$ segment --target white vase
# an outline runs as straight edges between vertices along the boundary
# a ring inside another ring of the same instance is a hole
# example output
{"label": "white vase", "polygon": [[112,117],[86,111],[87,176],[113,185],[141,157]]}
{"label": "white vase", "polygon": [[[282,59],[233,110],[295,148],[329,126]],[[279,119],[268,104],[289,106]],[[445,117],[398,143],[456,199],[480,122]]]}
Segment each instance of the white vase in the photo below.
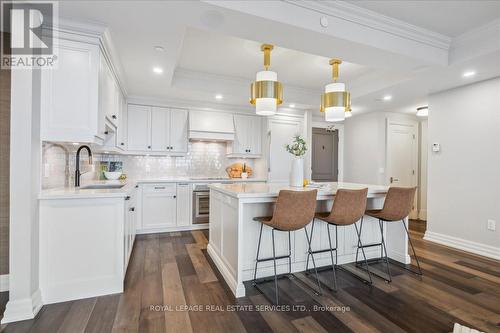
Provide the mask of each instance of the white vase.
{"label": "white vase", "polygon": [[292,159],[292,163],[290,171],[290,186],[295,187],[303,187],[304,175],[304,162],[303,158],[298,158],[296,157]]}

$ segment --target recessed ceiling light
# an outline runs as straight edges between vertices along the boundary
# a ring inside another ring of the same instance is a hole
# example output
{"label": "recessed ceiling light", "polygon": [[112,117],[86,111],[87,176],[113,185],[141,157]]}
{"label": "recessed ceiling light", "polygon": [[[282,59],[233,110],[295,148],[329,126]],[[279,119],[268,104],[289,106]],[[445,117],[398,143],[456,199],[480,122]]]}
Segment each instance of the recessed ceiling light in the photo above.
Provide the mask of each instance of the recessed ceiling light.
{"label": "recessed ceiling light", "polygon": [[161,74],[163,73],[163,69],[159,67],[154,67],[153,70],[153,72],[157,74]]}
{"label": "recessed ceiling light", "polygon": [[223,99],[223,95],[221,94],[216,94],[215,97],[215,99],[220,100],[222,100]]}
{"label": "recessed ceiling light", "polygon": [[420,117],[427,117],[428,115],[428,106],[421,106],[423,107],[418,107],[417,110],[416,115]]}
{"label": "recessed ceiling light", "polygon": [[462,76],[465,77],[465,78],[474,76],[477,73],[474,71],[467,71],[463,73]]}
{"label": "recessed ceiling light", "polygon": [[164,47],[160,46],[154,46],[155,51],[162,52],[166,51],[165,50]]}
{"label": "recessed ceiling light", "polygon": [[295,108],[296,105],[294,104],[289,104],[290,109],[291,108]]}
{"label": "recessed ceiling light", "polygon": [[71,143],[76,146],[76,145],[80,145],[78,144],[80,143],[76,142]]}
{"label": "recessed ceiling light", "polygon": [[392,100],[392,96],[390,95],[387,95],[383,96],[383,98],[384,101],[388,101]]}

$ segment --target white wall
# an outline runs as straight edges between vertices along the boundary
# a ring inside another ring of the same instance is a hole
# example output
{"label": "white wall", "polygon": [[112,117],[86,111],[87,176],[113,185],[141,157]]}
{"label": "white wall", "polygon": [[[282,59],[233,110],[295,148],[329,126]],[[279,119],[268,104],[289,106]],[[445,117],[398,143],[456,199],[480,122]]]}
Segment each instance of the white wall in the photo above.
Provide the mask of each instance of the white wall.
{"label": "white wall", "polygon": [[427,220],[427,187],[428,179],[427,181],[428,157],[427,159],[429,147],[428,142],[428,123],[427,119],[420,122],[420,128],[419,136],[420,140],[419,147],[419,182],[418,186],[419,190],[418,210],[418,215],[419,219],[423,220]]}
{"label": "white wall", "polygon": [[[437,153],[429,151],[428,160],[428,228],[425,238],[486,255],[495,256],[500,259],[500,81],[500,77],[467,86],[435,94],[430,96],[428,126],[429,144],[441,143],[441,151]],[[487,230],[487,219],[497,220],[497,228],[495,232]]]}
{"label": "white wall", "polygon": [[416,116],[386,112],[372,112],[354,116],[346,120],[344,124],[344,181],[350,182],[387,185],[386,168],[386,119],[416,121]]}

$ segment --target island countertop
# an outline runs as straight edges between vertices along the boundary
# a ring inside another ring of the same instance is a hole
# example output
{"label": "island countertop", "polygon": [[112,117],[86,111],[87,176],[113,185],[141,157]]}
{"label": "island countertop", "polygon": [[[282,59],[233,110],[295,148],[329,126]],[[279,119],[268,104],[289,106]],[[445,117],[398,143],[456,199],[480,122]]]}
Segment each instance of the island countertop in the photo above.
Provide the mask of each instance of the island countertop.
{"label": "island countertop", "polygon": [[323,182],[321,183],[315,183],[314,185],[305,187],[291,187],[286,183],[258,183],[236,184],[226,184],[218,183],[209,185],[210,189],[235,198],[273,198],[278,196],[280,190],[289,190],[304,191],[314,189],[318,189],[318,197],[325,196],[334,196],[338,189],[357,189],[368,188],[368,198],[387,194],[388,186],[380,185],[354,183],[338,182]]}

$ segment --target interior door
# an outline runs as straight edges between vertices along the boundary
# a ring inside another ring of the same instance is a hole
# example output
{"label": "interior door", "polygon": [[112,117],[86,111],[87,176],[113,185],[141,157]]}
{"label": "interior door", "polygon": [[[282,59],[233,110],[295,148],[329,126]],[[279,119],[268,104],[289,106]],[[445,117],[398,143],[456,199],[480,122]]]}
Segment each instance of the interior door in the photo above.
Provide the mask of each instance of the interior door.
{"label": "interior door", "polygon": [[[417,123],[399,123],[388,120],[387,127],[387,170],[388,182],[390,186],[396,186],[409,187],[417,185],[417,158],[418,154],[417,139]],[[412,215],[416,213],[416,201]]]}
{"label": "interior door", "polygon": [[150,142],[150,136],[151,130],[150,131],[151,120],[150,122],[151,109],[149,106],[135,105],[129,105],[127,115],[127,138],[128,150],[146,151],[151,149]]}
{"label": "interior door", "polygon": [[156,107],[152,107],[151,112],[151,151],[169,151],[168,147],[170,146],[169,139],[170,117],[170,112],[168,108]]}
{"label": "interior door", "polygon": [[269,149],[269,163],[268,167],[269,177],[269,181],[280,182],[284,182],[289,180],[289,176],[291,164],[292,155],[285,150],[284,146],[292,141],[293,137],[294,136],[302,133],[300,121],[289,120],[285,120],[277,117],[269,121],[269,138],[270,142]]}
{"label": "interior door", "polygon": [[170,134],[170,142],[171,152],[187,152],[188,148],[188,111],[181,109],[171,109],[170,114],[171,115],[170,122],[169,130]]}
{"label": "interior door", "polygon": [[338,141],[338,132],[329,132],[321,128],[313,128],[312,139],[312,180],[317,181],[337,181],[338,177],[337,154],[337,150],[336,146]]}

